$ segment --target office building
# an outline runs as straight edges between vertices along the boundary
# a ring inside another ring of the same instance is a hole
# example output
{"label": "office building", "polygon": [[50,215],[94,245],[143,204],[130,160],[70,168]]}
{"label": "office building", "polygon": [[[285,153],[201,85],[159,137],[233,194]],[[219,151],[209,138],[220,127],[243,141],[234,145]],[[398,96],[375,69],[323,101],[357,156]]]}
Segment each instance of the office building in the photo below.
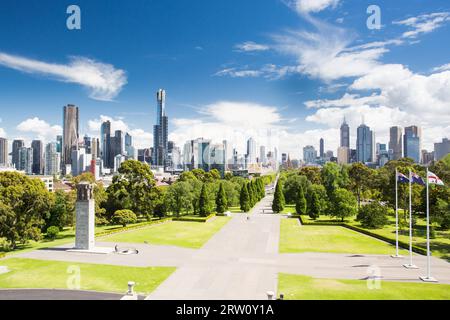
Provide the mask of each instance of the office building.
{"label": "office building", "polygon": [[309,145],[310,146],[305,146],[303,149],[303,160],[305,164],[314,164],[316,161],[317,156],[317,152],[315,148],[313,146]]}
{"label": "office building", "polygon": [[338,148],[337,160],[339,164],[348,164],[350,161],[350,149],[347,147],[342,147],[342,146]]}
{"label": "office building", "polygon": [[390,160],[398,160],[402,158],[403,156],[403,131],[401,127],[395,126],[390,128],[390,137],[389,144],[390,156]]}
{"label": "office building", "polygon": [[404,139],[404,157],[407,157],[413,159],[415,163],[421,163],[421,137],[422,135],[421,128],[417,126],[411,126],[405,128]]}
{"label": "office building", "polygon": [[63,165],[72,164],[72,151],[78,150],[79,132],[79,111],[78,107],[69,104],[63,108],[63,136],[62,157],[62,161]]}
{"label": "office building", "polygon": [[43,151],[43,144],[41,140],[33,140],[31,144],[31,148],[33,149],[33,158],[32,173],[35,175],[42,175],[44,170]]}
{"label": "office building", "polygon": [[357,155],[357,161],[363,163],[371,163],[375,162],[375,154],[376,156],[375,147],[375,134],[371,131],[369,127],[362,123],[357,130],[357,147],[356,151]]}
{"label": "office building", "polygon": [[166,164],[168,149],[168,118],[166,115],[165,107],[166,99],[166,94],[165,90],[160,89],[157,93],[157,115],[156,124],[153,131],[154,138],[153,147],[154,154],[153,161],[155,166],[164,167]]}
{"label": "office building", "polygon": [[61,153],[57,152],[58,148],[58,143],[56,142],[51,142],[46,145],[44,159],[45,157],[45,167],[44,174],[47,176],[59,175],[61,166],[60,163],[60,154]]}
{"label": "office building", "polygon": [[340,146],[350,148],[350,130],[345,118],[340,128]]}
{"label": "office building", "polygon": [[320,157],[322,160],[325,156],[324,147],[324,140],[322,137],[320,140]]}
{"label": "office building", "polygon": [[8,164],[9,163],[8,158],[9,157],[8,150],[8,140],[4,138],[0,138],[0,166],[2,166],[6,167]]}
{"label": "office building", "polygon": [[19,157],[18,164],[18,168],[16,168],[20,171],[24,171],[26,175],[30,175],[32,174],[33,164],[33,148],[21,147],[18,151]]}
{"label": "office building", "polygon": [[12,164],[15,169],[20,170],[19,167],[20,167],[19,162],[19,152],[20,148],[24,147],[24,141],[22,140],[13,140],[12,147],[12,151],[11,156],[12,154]]}
{"label": "office building", "polygon": [[247,140],[247,154],[246,152],[247,165],[251,165],[256,163],[257,152],[257,148],[255,139],[251,137]]}
{"label": "office building", "polygon": [[442,142],[436,143],[434,145],[434,156],[435,160],[440,160],[450,153],[450,141],[448,138],[444,138],[443,140],[442,138]]}

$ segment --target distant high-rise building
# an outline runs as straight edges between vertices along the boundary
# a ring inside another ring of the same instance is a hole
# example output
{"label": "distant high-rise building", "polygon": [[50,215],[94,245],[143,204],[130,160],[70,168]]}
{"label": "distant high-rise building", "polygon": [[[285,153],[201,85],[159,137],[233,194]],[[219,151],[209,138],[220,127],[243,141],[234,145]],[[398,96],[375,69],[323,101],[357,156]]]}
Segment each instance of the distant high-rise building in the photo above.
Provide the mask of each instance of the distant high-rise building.
{"label": "distant high-rise building", "polygon": [[19,150],[19,155],[18,170],[23,171],[28,175],[32,175],[33,163],[33,148],[21,147]]}
{"label": "distant high-rise building", "polygon": [[0,166],[7,166],[8,164],[8,140],[4,138],[0,138]]}
{"label": "distant high-rise building", "polygon": [[415,163],[421,163],[421,142],[422,132],[420,127],[416,126],[405,127],[404,140],[404,156],[413,159]]}
{"label": "distant high-rise building", "polygon": [[403,156],[403,145],[402,128],[397,126],[395,126],[390,128],[389,150],[391,150],[391,159],[389,160],[398,160],[402,158]]}
{"label": "distant high-rise building", "polygon": [[350,129],[347,123],[345,117],[344,120],[340,128],[340,146],[350,148]]}
{"label": "distant high-rise building", "polygon": [[314,164],[316,161],[317,156],[317,152],[315,148],[313,146],[309,145],[310,146],[305,146],[303,149],[303,160],[305,163],[306,164]]}
{"label": "distant high-rise building", "polygon": [[63,108],[63,138],[62,157],[64,165],[72,164],[72,150],[78,150],[79,130],[79,111],[78,107],[69,104]]}
{"label": "distant high-rise building", "polygon": [[435,151],[429,152],[427,150],[423,150],[421,151],[422,157],[421,155],[422,163],[422,164],[427,165],[434,161],[435,155]]}
{"label": "distant high-rise building", "polygon": [[246,155],[247,159],[247,164],[254,164],[256,163],[257,151],[256,142],[251,136],[247,141],[247,151]]}
{"label": "distant high-rise building", "polygon": [[138,161],[148,163],[146,164],[151,164],[151,152],[150,148],[145,148],[147,149],[138,149]]}
{"label": "distant high-rise building", "polygon": [[260,146],[260,151],[259,162],[262,164],[266,164],[267,160],[266,154],[266,150],[265,146]]}
{"label": "distant high-rise building", "polygon": [[51,142],[46,145],[44,159],[45,157],[45,167],[44,174],[47,175],[56,175],[60,173],[60,154],[57,150],[59,145],[55,142]]}
{"label": "distant high-rise building", "polygon": [[159,166],[165,166],[167,158],[168,150],[168,118],[165,111],[166,95],[165,90],[160,89],[157,93],[157,120],[153,130],[154,138],[153,146],[154,150],[154,165]]}
{"label": "distant high-rise building", "polygon": [[112,157],[111,152],[111,123],[110,121],[106,121],[102,123],[101,128],[100,147],[101,145],[101,157],[103,161],[103,166],[106,168],[113,168],[113,162],[111,162]]}
{"label": "distant high-rise building", "polygon": [[85,135],[83,139],[83,144],[87,154],[92,154],[92,138],[87,135]]}
{"label": "distant high-rise building", "polygon": [[133,141],[132,136],[128,133],[126,133],[125,136],[125,142],[124,140],[125,148],[125,153],[128,159],[134,159],[135,155],[135,150],[133,146]]}
{"label": "distant high-rise building", "polygon": [[325,155],[324,150],[324,140],[322,137],[320,140],[320,158],[322,158],[323,159]]}
{"label": "distant high-rise building", "polygon": [[91,143],[91,149],[92,159],[95,160],[98,158],[99,158],[99,154],[100,146],[99,139],[97,138],[92,138]]}
{"label": "distant high-rise building", "polygon": [[125,140],[123,132],[120,130],[116,130],[114,136],[110,138],[110,157],[111,155],[110,161],[111,163],[115,163],[115,157],[118,155],[125,155]]}
{"label": "distant high-rise building", "polygon": [[44,170],[43,151],[43,144],[41,140],[33,140],[31,144],[31,148],[33,149],[33,158],[32,173],[36,175],[42,175]]}
{"label": "distant high-rise building", "polygon": [[212,144],[210,147],[210,165],[209,170],[215,169],[219,171],[221,175],[221,177],[224,177],[226,168],[226,147],[223,143],[221,144]]}
{"label": "distant high-rise building", "polygon": [[434,144],[434,154],[435,160],[440,160],[450,153],[450,141],[448,138],[444,138],[443,140],[442,138],[442,142]]}
{"label": "distant high-rise building", "polygon": [[347,147],[340,147],[338,148],[337,159],[339,164],[348,164],[350,161],[350,149]]}
{"label": "distant high-rise building", "polygon": [[57,148],[56,152],[60,153],[61,155],[62,153],[63,137],[62,135],[57,135],[56,139],[57,143]]}
{"label": "distant high-rise building", "polygon": [[12,163],[14,167],[15,167],[18,171],[20,166],[19,163],[19,152],[20,148],[24,147],[24,140],[13,140],[12,147],[12,154],[11,152],[12,158]]}
{"label": "distant high-rise building", "polygon": [[375,160],[375,134],[371,131],[369,127],[362,123],[357,130],[357,161],[364,163],[373,163]]}

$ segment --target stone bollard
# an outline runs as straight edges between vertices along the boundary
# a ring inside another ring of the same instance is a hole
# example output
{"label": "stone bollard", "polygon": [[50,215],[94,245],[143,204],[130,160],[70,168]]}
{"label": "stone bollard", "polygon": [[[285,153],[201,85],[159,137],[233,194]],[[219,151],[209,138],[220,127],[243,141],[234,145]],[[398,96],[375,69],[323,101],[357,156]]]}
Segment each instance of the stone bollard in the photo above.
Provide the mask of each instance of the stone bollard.
{"label": "stone bollard", "polygon": [[138,296],[134,291],[135,282],[131,281],[129,281],[128,284],[128,290],[125,296],[122,297],[121,300],[138,300]]}
{"label": "stone bollard", "polygon": [[274,292],[272,291],[267,291],[267,294],[266,292],[268,299],[269,300],[273,300],[274,294]]}

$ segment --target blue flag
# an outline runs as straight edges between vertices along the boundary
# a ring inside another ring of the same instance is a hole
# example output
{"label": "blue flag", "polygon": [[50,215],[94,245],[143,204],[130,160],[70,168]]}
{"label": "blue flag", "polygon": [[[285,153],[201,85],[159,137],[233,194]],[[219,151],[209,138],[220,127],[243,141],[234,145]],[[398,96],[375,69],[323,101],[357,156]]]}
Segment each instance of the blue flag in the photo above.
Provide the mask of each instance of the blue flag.
{"label": "blue flag", "polygon": [[421,177],[415,173],[412,173],[412,178],[411,182],[414,183],[420,184],[421,185],[425,185],[425,183]]}
{"label": "blue flag", "polygon": [[403,183],[408,183],[409,181],[408,177],[407,177],[403,174],[399,172],[397,174],[397,181]]}

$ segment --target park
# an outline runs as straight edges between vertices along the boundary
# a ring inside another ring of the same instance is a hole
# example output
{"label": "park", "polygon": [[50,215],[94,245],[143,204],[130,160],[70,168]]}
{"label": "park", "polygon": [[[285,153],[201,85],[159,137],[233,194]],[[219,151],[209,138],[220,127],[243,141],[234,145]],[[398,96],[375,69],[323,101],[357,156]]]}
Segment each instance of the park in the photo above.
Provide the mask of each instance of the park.
{"label": "park", "polygon": [[[342,168],[327,165],[323,170],[284,171],[270,177],[255,177],[249,180],[228,177],[222,178],[199,171],[186,173],[178,181],[162,191],[152,186],[137,189],[124,185],[125,177],[136,172],[150,179],[152,174],[135,162],[127,162],[113,185],[105,191],[87,176],[78,179],[77,188],[86,189],[86,194],[78,194],[72,213],[79,221],[80,202],[90,201],[91,216],[97,220],[94,228],[67,223],[52,237],[33,237],[20,230],[10,238],[15,247],[0,253],[0,297],[29,289],[53,289],[115,294],[115,298],[127,297],[127,284],[132,283],[136,299],[161,300],[267,300],[269,295],[272,299],[314,300],[381,300],[398,299],[403,300],[450,299],[449,232],[440,216],[434,217],[431,261],[432,273],[439,283],[425,283],[419,279],[427,271],[425,220],[423,214],[416,214],[414,221],[412,258],[418,269],[408,269],[401,266],[409,261],[409,240],[407,224],[402,224],[399,233],[399,258],[391,257],[396,251],[395,211],[387,205],[378,205],[384,191],[373,185],[355,184],[357,167],[346,177]],[[24,179],[6,174],[0,178],[0,194],[5,197],[15,179]],[[93,247],[77,248],[80,238],[90,233],[96,238]],[[62,210],[45,208],[52,213],[48,221],[67,221]],[[150,192],[155,207],[149,208],[142,190]],[[365,172],[361,174],[377,174],[379,179],[392,179],[383,172]],[[36,187],[21,190],[23,197],[38,191]],[[376,215],[367,217],[359,214],[373,208]],[[1,214],[12,213],[13,204],[9,203]],[[433,188],[433,195],[440,198],[444,191]],[[418,200],[422,191],[418,185],[413,187]],[[121,192],[121,207],[113,196]],[[348,213],[344,213],[346,201],[352,202]],[[399,215],[407,217],[404,202]],[[343,198],[337,204],[329,200],[339,196]],[[63,207],[60,203],[56,209],[72,207],[67,202]],[[406,161],[395,165],[399,167],[411,165]],[[446,170],[440,170],[438,174],[446,179]],[[164,203],[157,198],[161,191],[164,195]],[[417,202],[414,209],[419,212],[421,203]],[[127,201],[126,197],[139,199],[135,202]],[[152,210],[152,216],[142,214]],[[104,224],[100,218],[111,220]],[[35,182],[20,180],[22,184]],[[41,192],[39,197],[49,196]],[[362,204],[359,210],[357,198]]]}

